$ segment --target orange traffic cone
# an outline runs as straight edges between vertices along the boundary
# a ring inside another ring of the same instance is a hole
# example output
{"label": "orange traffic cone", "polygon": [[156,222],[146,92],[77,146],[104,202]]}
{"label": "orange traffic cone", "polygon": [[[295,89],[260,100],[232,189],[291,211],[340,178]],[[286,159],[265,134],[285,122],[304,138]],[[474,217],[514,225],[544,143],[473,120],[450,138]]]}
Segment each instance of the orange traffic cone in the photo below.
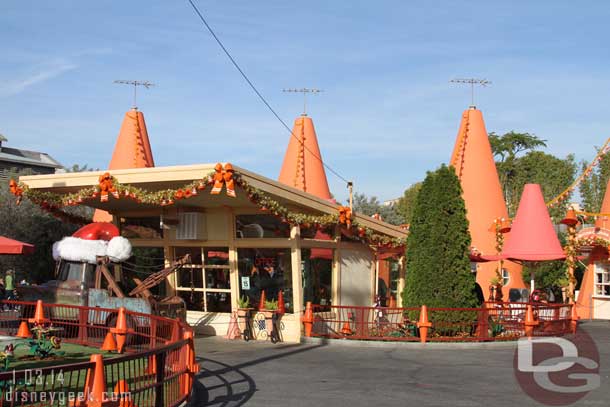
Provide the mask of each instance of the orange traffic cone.
{"label": "orange traffic cone", "polygon": [[31,333],[29,329],[28,325],[26,321],[22,321],[20,325],[16,336],[22,338],[27,338],[31,337]]}
{"label": "orange traffic cone", "polygon": [[524,323],[525,327],[525,335],[529,338],[533,337],[534,327],[538,325],[539,325],[539,321],[535,319],[534,313],[533,310],[532,305],[527,305],[527,309]]}
{"label": "orange traffic cone", "polygon": [[225,336],[226,339],[230,339],[230,340],[238,338],[242,335],[237,324],[237,321],[235,312],[234,311],[231,315],[227,333]]}
{"label": "orange traffic cone", "polygon": [[278,311],[280,315],[286,314],[285,313],[285,303],[283,295],[283,290],[280,290],[278,296]]}
{"label": "orange traffic cone", "polygon": [[128,332],[125,308],[120,306],[119,310],[116,325],[116,327],[110,329],[110,332],[116,334],[117,352],[122,354],[125,347]]}
{"label": "orange traffic cone", "polygon": [[266,298],[264,289],[263,291],[262,289],[259,304],[258,310],[262,310],[265,308],[265,304]]}
{"label": "orange traffic cone", "polygon": [[114,335],[110,332],[108,332],[103,343],[101,348],[100,349],[104,351],[117,351],[117,344],[115,340]]}
{"label": "orange traffic cone", "polygon": [[129,388],[127,383],[125,379],[120,379],[116,384],[114,388],[114,393],[119,400],[119,407],[134,407],[134,404],[132,400],[129,392]]}
{"label": "orange traffic cone", "polygon": [[348,321],[346,321],[343,325],[341,332],[344,335],[352,335],[353,333],[353,332]]}
{"label": "orange traffic cone", "polygon": [[578,305],[574,302],[573,304],[572,302],[571,322],[570,322],[572,334],[576,334],[579,318],[576,307]]}
{"label": "orange traffic cone", "polygon": [[428,330],[432,325],[428,318],[427,307],[426,305],[422,305],[420,312],[420,316],[419,321],[417,324],[420,332],[420,342],[425,344],[427,340]]}
{"label": "orange traffic cone", "polygon": [[150,375],[155,375],[157,371],[156,366],[156,356],[154,355],[150,355],[148,358],[148,362],[147,366],[146,373]]}
{"label": "orange traffic cone", "polygon": [[38,300],[36,304],[34,318],[30,318],[28,321],[35,324],[40,325],[50,322],[48,319],[44,318],[44,311],[43,304],[42,300]]}
{"label": "orange traffic cone", "polygon": [[99,354],[95,354],[90,356],[90,362],[94,363],[94,367],[89,369],[86,376],[84,398],[86,404],[81,404],[81,406],[97,406],[101,407],[103,402],[107,396],[106,393],[106,383],[104,373],[103,357]]}
{"label": "orange traffic cone", "polygon": [[304,325],[305,331],[305,336],[307,337],[311,337],[311,335],[313,324],[314,319],[313,314],[312,304],[309,300],[306,304],[306,307],[305,312],[302,318],[302,321]]}

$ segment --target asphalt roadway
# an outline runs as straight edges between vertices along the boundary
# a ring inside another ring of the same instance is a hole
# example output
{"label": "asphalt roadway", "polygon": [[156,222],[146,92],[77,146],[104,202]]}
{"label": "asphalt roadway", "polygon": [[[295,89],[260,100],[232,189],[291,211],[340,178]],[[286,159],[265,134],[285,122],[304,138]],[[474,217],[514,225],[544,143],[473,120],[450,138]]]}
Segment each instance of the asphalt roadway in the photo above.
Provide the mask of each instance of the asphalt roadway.
{"label": "asphalt roadway", "polygon": [[[461,344],[365,343],[353,341],[325,341],[315,340],[302,344],[273,344],[266,342],[227,341],[219,337],[197,337],[195,344],[201,369],[196,382],[191,406],[341,406],[349,407],[367,406],[543,406],[524,393],[516,380],[513,365],[516,343]],[[599,351],[601,385],[571,406],[610,406],[610,323],[606,321],[583,322],[580,327],[593,337]]]}

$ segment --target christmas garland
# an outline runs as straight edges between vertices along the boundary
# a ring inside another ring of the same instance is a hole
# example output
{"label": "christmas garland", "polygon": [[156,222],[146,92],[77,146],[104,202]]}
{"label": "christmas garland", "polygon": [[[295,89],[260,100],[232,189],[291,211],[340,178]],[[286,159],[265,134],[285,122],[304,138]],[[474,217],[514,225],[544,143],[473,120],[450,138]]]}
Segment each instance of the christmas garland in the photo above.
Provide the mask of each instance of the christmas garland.
{"label": "christmas garland", "polygon": [[32,190],[25,184],[11,180],[11,192],[20,200],[25,197],[53,215],[74,223],[88,223],[86,221],[66,212],[60,208],[80,205],[98,199],[102,202],[108,201],[110,195],[115,199],[131,199],[139,203],[160,206],[170,206],[181,200],[187,200],[200,194],[209,185],[213,186],[210,194],[219,194],[224,185],[228,196],[235,197],[234,185],[238,185],[246,192],[248,199],[262,210],[279,218],[283,222],[307,228],[313,227],[318,228],[332,227],[339,224],[349,237],[355,235],[361,240],[376,246],[395,247],[404,246],[407,238],[396,238],[380,234],[365,226],[358,223],[352,216],[351,209],[339,206],[337,214],[314,215],[292,211],[261,190],[249,184],[227,163],[224,167],[218,163],[214,171],[201,179],[190,182],[179,188],[150,191],[127,184],[122,184],[107,172],[100,177],[98,185],[84,188],[74,193],[62,194]]}

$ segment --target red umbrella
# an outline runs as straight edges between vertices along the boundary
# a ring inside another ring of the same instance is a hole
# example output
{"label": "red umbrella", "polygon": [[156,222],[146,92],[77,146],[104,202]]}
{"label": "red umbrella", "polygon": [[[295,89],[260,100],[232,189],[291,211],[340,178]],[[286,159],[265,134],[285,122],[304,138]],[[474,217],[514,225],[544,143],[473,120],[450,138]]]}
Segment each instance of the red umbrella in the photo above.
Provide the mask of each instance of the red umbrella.
{"label": "red umbrella", "polygon": [[32,254],[35,248],[33,245],[8,238],[0,236],[0,254]]}
{"label": "red umbrella", "polygon": [[[548,261],[565,259],[566,255],[560,244],[545,203],[540,186],[536,184],[526,184],[520,201],[516,216],[513,222],[511,231],[503,248],[502,253],[498,256],[483,256],[487,259],[492,260],[496,258],[508,259],[514,261],[529,262],[536,264],[541,261]],[[534,280],[532,271],[531,282],[531,290],[534,291]]]}

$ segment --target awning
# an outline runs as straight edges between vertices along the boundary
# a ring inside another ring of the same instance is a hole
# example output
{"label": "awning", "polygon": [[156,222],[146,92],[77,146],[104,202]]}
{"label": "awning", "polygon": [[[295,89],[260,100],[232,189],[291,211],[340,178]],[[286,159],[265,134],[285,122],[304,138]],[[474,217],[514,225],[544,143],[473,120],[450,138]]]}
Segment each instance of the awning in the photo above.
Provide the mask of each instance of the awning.
{"label": "awning", "polygon": [[0,237],[0,254],[14,254],[18,255],[23,254],[32,254],[36,248],[33,245],[15,240],[1,236]]}

